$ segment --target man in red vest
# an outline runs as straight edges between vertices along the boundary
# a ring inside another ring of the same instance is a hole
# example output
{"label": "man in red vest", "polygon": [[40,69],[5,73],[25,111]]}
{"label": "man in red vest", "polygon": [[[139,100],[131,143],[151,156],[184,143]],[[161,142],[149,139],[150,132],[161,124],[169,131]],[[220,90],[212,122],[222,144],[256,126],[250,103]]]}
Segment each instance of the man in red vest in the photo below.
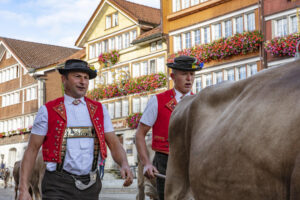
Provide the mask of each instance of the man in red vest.
{"label": "man in red vest", "polygon": [[[174,88],[153,96],[149,101],[140,121],[136,134],[136,145],[139,157],[144,167],[144,175],[148,178],[155,178],[155,173],[166,174],[168,155],[169,151],[168,134],[168,127],[171,114],[177,103],[185,96],[191,95],[191,91],[194,81],[195,71],[201,70],[202,66],[197,64],[197,60],[195,58],[187,56],[180,56],[175,58],[173,63],[167,63],[168,67],[172,68],[171,77],[174,83]],[[152,164],[150,161],[146,147],[145,138],[152,126],[152,148],[156,153]],[[164,200],[164,190],[165,180],[161,178],[157,178],[157,188],[160,200]]]}
{"label": "man in red vest", "polygon": [[80,200],[85,199],[98,200],[102,185],[97,168],[98,164],[107,157],[106,143],[110,149],[113,158],[120,166],[121,177],[125,179],[124,186],[129,186],[132,182],[133,176],[127,161],[126,154],[123,148],[114,132],[108,112],[103,105],[84,96],[88,90],[89,80],[97,76],[96,70],[88,66],[87,62],[75,59],[71,59],[66,61],[64,68],[59,69],[66,94],[62,97],[49,102],[42,106],[39,110],[32,128],[28,146],[25,152],[21,165],[20,173],[19,200],[27,200],[31,199],[29,192],[29,178],[33,168],[38,151],[42,145],[43,158],[46,163],[46,169],[42,183],[42,195],[43,199],[51,200],[64,199]]}

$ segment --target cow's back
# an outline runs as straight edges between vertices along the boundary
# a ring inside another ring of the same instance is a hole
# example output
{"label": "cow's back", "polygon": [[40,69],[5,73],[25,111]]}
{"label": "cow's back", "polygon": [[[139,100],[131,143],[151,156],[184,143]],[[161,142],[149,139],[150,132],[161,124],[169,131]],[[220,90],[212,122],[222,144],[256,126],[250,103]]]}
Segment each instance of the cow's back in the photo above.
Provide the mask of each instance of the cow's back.
{"label": "cow's back", "polygon": [[[168,166],[167,179],[171,174],[180,173],[176,168],[184,171],[183,167],[178,167],[178,162],[174,156],[178,155],[179,146],[183,154],[182,162],[186,162],[187,172],[182,172],[186,176],[182,190],[187,192],[191,189],[195,199],[216,200],[226,199],[241,200],[290,199],[290,184],[295,162],[300,150],[300,129],[298,125],[300,118],[300,104],[296,101],[300,100],[300,75],[299,60],[289,65],[263,71],[248,79],[232,83],[226,83],[204,89],[197,95],[188,98],[178,105],[172,115],[170,125],[170,159]],[[167,181],[167,196],[173,197],[168,199],[184,199],[185,195],[179,198],[180,194],[175,192],[176,196],[172,194],[176,188],[173,184],[176,180]]]}

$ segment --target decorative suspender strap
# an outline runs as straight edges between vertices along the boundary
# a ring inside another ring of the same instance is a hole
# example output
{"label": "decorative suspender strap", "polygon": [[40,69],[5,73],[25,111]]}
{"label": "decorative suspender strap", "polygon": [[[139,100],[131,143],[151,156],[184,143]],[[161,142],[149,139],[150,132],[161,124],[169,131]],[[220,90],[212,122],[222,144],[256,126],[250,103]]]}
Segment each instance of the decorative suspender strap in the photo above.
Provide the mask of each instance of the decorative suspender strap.
{"label": "decorative suspender strap", "polygon": [[94,128],[93,131],[95,136],[94,143],[94,157],[92,165],[92,171],[96,170],[98,165],[98,159],[100,150],[100,146],[99,141],[97,137],[97,133],[96,135],[95,130]]}
{"label": "decorative suspender strap", "polygon": [[67,128],[64,133],[62,144],[61,153],[61,163],[57,163],[56,171],[62,171],[66,153],[66,147],[67,139],[70,138],[94,138],[94,155],[92,166],[92,171],[93,171],[98,168],[97,167],[98,159],[100,148],[99,140],[98,139],[94,128],[92,127],[70,127],[72,128]]}
{"label": "decorative suspender strap", "polygon": [[67,140],[68,136],[68,132],[66,130],[64,133],[61,149],[61,163],[57,163],[56,170],[57,171],[61,172],[62,170],[65,158],[66,150]]}

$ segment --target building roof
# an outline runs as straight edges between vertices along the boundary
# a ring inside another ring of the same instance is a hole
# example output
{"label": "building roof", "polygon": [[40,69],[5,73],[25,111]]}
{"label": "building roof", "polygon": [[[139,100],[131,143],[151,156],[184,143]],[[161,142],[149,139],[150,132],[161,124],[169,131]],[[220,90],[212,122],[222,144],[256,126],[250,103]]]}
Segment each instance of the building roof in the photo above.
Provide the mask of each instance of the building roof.
{"label": "building roof", "polygon": [[159,26],[155,28],[142,34],[134,40],[133,39],[132,44],[137,44],[151,40],[162,37],[163,35],[162,31],[160,26]]}
{"label": "building roof", "polygon": [[[138,4],[124,0],[106,0],[111,3],[127,14],[130,17],[137,21],[138,23],[151,25],[156,26],[160,24],[161,18],[161,13],[160,9],[152,8],[154,7],[149,7],[144,5]],[[80,46],[80,42],[88,30],[88,28],[91,24],[99,11],[99,10],[105,1],[103,0],[102,0],[95,10],[91,17],[79,36],[75,43],[75,45]]]}
{"label": "building roof", "polygon": [[52,45],[25,41],[14,39],[2,37],[0,37],[0,42],[2,41],[4,44],[11,52],[24,66],[25,67],[29,68],[33,68],[37,69],[59,63],[58,62],[58,61],[75,53],[81,49],[70,48]]}
{"label": "building roof", "polygon": [[158,25],[159,23],[160,25],[161,17],[160,9],[152,8],[154,7],[149,7],[144,5],[138,4],[124,0],[108,0],[118,5],[121,9],[123,9],[129,13],[133,16],[140,22],[141,22]]}
{"label": "building roof", "polygon": [[86,55],[86,48],[84,48],[80,50],[73,54],[58,61],[58,65],[63,64],[68,60],[71,59],[83,59]]}

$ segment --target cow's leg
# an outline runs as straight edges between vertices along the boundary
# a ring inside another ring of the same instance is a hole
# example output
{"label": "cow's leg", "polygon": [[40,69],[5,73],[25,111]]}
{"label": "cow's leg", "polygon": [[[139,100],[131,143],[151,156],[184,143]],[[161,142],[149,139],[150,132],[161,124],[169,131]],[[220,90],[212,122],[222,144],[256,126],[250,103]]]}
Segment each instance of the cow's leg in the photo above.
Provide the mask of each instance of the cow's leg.
{"label": "cow's leg", "polygon": [[175,113],[173,112],[170,123],[169,128],[169,135],[170,151],[168,161],[166,177],[165,192],[165,200],[179,200],[192,199],[190,190],[189,179],[189,147],[190,139],[189,141],[190,136],[187,131],[188,127],[188,122],[185,120],[189,118],[179,113]]}
{"label": "cow's leg", "polygon": [[300,198],[300,155],[298,155],[296,159],[294,167],[291,178],[290,191],[290,200],[299,200]]}
{"label": "cow's leg", "polygon": [[15,183],[15,200],[17,200],[18,192],[18,185],[19,184]]}

